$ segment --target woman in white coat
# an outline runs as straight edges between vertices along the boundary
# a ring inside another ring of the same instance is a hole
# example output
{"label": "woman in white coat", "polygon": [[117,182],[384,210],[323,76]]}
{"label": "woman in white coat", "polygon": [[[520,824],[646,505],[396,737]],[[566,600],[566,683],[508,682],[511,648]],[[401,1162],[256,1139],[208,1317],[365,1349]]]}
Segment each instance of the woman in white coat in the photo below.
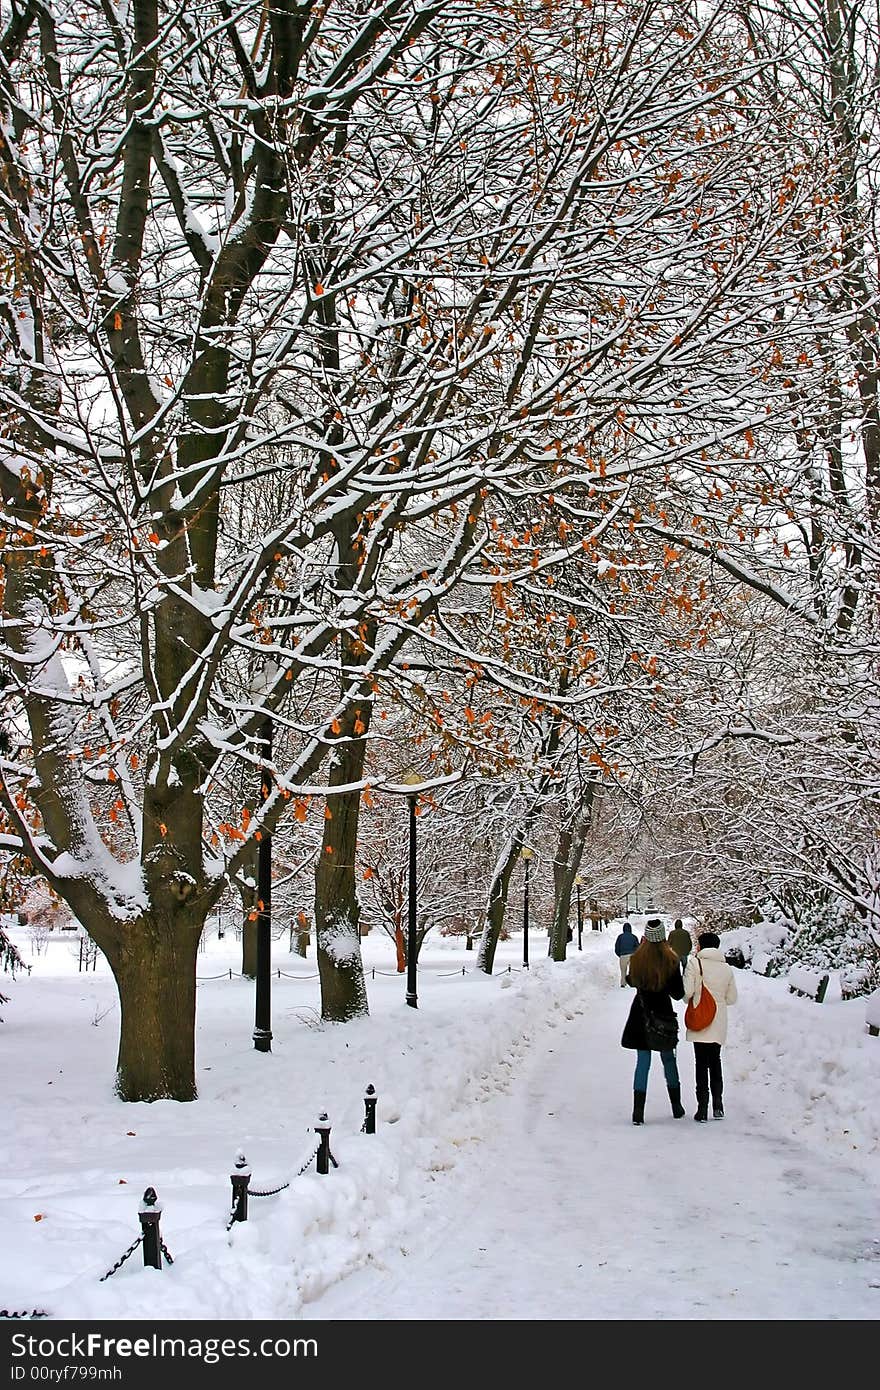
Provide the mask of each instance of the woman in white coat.
{"label": "woman in white coat", "polygon": [[698,1003],[704,985],[711,993],[716,1003],[716,1012],[710,1024],[701,1031],[687,1030],[686,1039],[694,1044],[697,1111],[693,1120],[707,1123],[710,1092],[714,1119],[724,1119],[721,1049],[727,1038],[727,1008],[737,1001],[737,991],[733,972],[721,953],[719,936],[711,932],[703,932],[698,939],[698,949],[687,961],[684,978],[684,997],[688,1001],[695,997]]}

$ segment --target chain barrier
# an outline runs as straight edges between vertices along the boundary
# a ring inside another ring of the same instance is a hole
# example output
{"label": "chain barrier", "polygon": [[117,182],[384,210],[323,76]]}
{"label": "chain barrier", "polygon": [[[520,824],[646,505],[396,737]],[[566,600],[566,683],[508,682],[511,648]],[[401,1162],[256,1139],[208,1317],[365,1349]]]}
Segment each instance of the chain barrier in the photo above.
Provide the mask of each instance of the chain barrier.
{"label": "chain barrier", "polygon": [[4,1308],[0,1308],[0,1319],[37,1319],[50,1317],[50,1315],[47,1311],[39,1309],[23,1310],[9,1310]]}
{"label": "chain barrier", "polygon": [[[476,968],[469,970],[465,967],[453,972],[444,972],[432,971],[426,968],[418,967],[418,973],[426,977],[438,978],[459,977],[473,973],[480,975],[488,973]],[[393,978],[403,978],[405,973],[400,971],[390,972],[378,970],[372,966],[371,971],[371,977],[374,978],[378,975]],[[492,971],[488,978],[501,978],[504,974],[517,973],[522,973],[521,967],[512,967],[509,963],[506,971]]]}
{"label": "chain barrier", "polygon": [[[452,972],[438,972],[419,966],[418,971],[426,976],[431,975],[435,978],[447,978],[474,973],[481,974],[487,973],[474,969],[469,970],[465,967]],[[196,983],[208,982],[221,979],[246,978],[241,972],[234,972],[230,969],[222,974],[208,976],[196,977]],[[303,982],[320,978],[318,972],[306,975],[289,973],[276,968],[276,978],[287,978]],[[371,967],[371,977],[382,976],[390,978],[402,978],[406,972],[399,971],[389,972]],[[507,972],[492,972],[493,978],[505,973],[521,973],[520,968],[515,968],[508,965]]]}
{"label": "chain barrier", "polygon": [[273,1189],[260,1191],[249,1187],[247,1193],[248,1197],[266,1197],[277,1194],[289,1187],[292,1180],[288,1181]]}
{"label": "chain barrier", "polygon": [[295,1176],[301,1176],[315,1159],[321,1146],[320,1137],[314,1144],[310,1153],[300,1168]]}
{"label": "chain barrier", "polygon": [[174,1261],[169,1252],[164,1242],[160,1236],[159,1244],[166,1261],[169,1265],[173,1265]]}
{"label": "chain barrier", "polygon": [[[241,972],[234,972],[230,969],[220,974],[208,976],[196,976],[197,983],[208,982],[221,979],[246,978]],[[306,975],[296,974],[283,971],[277,967],[275,972],[276,978],[289,978],[297,980],[310,980],[319,978],[318,972]]]}
{"label": "chain barrier", "polygon": [[117,1271],[142,1243],[144,1239],[144,1232],[136,1239],[125,1253],[120,1258],[98,1281],[103,1282]]}
{"label": "chain barrier", "polygon": [[292,1181],[303,1174],[315,1158],[320,1147],[320,1138],[314,1145],[308,1156],[293,1177],[286,1182],[273,1189],[261,1191],[248,1187],[247,1196],[252,1197],[264,1197],[274,1195],[290,1187]]}
{"label": "chain barrier", "polygon": [[[303,1174],[315,1159],[321,1146],[320,1136],[312,1147],[308,1155],[298,1170],[291,1179],[275,1188],[266,1190],[258,1190],[247,1187],[245,1197],[266,1197],[275,1195],[289,1188],[295,1179]],[[229,1217],[226,1226],[226,1232],[230,1231],[236,1221],[239,1203],[237,1197],[233,1201]],[[335,1167],[338,1166],[335,1159],[330,1155]]]}

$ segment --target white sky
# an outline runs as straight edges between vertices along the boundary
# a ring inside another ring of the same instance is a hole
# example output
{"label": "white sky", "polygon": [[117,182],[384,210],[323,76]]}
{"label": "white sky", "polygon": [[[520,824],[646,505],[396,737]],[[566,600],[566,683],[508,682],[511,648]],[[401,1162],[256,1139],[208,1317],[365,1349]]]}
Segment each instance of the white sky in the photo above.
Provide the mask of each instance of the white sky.
{"label": "white sky", "polygon": [[[0,1141],[0,1309],[44,1308],[57,1320],[246,1320],[872,1320],[880,1314],[880,1039],[866,1034],[864,1000],[842,1002],[834,978],[823,1006],[789,995],[784,982],[741,971],[724,1059],[726,1120],[694,1124],[692,1047],[678,1045],[686,1118],[673,1120],[658,1058],[652,1066],[644,1127],[631,1125],[633,1055],[618,1045],[632,993],[620,989],[612,925],[603,933],[584,931],[584,950],[558,966],[547,960],[545,933],[532,931],[530,973],[520,972],[521,933],[500,947],[495,977],[455,973],[475,965],[461,938],[426,940],[417,1011],[407,1007],[388,938],[374,931],[365,941],[371,1017],[348,1026],[319,1026],[317,979],[273,978],[273,1052],[253,1050],[253,985],[240,979],[207,979],[199,986],[198,1103],[126,1105],[112,1097],[118,1014],[109,970],[78,974],[74,940],[55,932],[44,954],[33,956],[25,928],[16,933],[33,974],[3,986],[3,1132]],[[311,1168],[281,1195],[250,1201],[250,1220],[226,1233],[235,1150],[242,1145],[258,1188],[286,1180],[308,1154],[320,1109],[331,1115],[331,1148],[340,1166],[324,1178]],[[163,1203],[161,1233],[175,1263],[159,1272],[144,1268],[139,1249],[107,1282],[98,1280],[139,1234],[138,1205],[149,1184]],[[200,977],[238,967],[238,948],[231,931],[197,958]],[[313,976],[315,963],[286,953],[286,939],[274,946],[274,966]],[[378,1090],[378,1133],[361,1134],[366,1083]]]}

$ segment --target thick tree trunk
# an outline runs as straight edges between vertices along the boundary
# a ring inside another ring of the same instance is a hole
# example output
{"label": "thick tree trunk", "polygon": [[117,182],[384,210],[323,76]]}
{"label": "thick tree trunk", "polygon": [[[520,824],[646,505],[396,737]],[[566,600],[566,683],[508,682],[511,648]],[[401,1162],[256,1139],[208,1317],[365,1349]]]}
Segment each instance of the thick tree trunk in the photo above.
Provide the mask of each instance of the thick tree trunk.
{"label": "thick tree trunk", "polygon": [[[360,906],[357,894],[355,869],[361,795],[359,791],[343,791],[327,797],[322,848],[316,871],[315,929],[323,1020],[343,1022],[369,1013],[360,946]],[[367,747],[366,737],[372,714],[370,683],[357,684],[356,674],[375,638],[375,627],[369,623],[361,628],[357,637],[346,632],[340,636],[340,662],[344,674],[342,695],[348,704],[336,723],[341,741],[330,758],[329,788],[355,785],[363,776]],[[339,560],[356,566],[358,559],[350,537],[343,528],[336,534]]]}
{"label": "thick tree trunk", "polygon": [[127,925],[120,945],[106,950],[119,990],[121,1021],[116,1090],[124,1101],[151,1101],[162,1098],[188,1102],[196,1098],[195,1069],[196,960],[201,925],[190,913],[179,913],[173,922],[153,916]]}
{"label": "thick tree trunk", "polygon": [[[360,792],[345,792],[328,797],[321,856],[316,871],[315,924],[323,1019],[340,1023],[369,1013],[359,940],[360,908],[356,889],[355,866],[360,804]],[[363,738],[339,745],[333,756],[329,781],[330,786],[356,783],[362,775],[366,746]],[[351,734],[356,718],[360,721],[360,711],[353,711],[343,723],[343,732]]]}

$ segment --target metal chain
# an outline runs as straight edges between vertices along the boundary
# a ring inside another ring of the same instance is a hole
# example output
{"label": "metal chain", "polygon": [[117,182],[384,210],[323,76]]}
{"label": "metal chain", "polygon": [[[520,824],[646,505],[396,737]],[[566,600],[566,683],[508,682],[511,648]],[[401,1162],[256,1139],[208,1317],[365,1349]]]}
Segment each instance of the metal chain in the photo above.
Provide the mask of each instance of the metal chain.
{"label": "metal chain", "polygon": [[[273,1189],[265,1190],[247,1189],[247,1196],[252,1197],[266,1197],[277,1194],[289,1188],[293,1178]],[[315,1144],[311,1152],[297,1172],[294,1178],[302,1175],[315,1158],[320,1147],[320,1138]],[[237,1202],[234,1202],[230,1213],[230,1217],[225,1230],[229,1231],[234,1223],[237,1209]]]}
{"label": "metal chain", "polygon": [[28,1319],[32,1318],[36,1319],[49,1317],[51,1315],[44,1310],[39,1309],[21,1310],[10,1310],[3,1308],[0,1311],[0,1319]]}
{"label": "metal chain", "polygon": [[247,1193],[248,1197],[264,1197],[277,1194],[290,1186],[290,1179],[287,1182],[279,1186],[274,1189],[261,1191],[248,1188]]}
{"label": "metal chain", "polygon": [[144,1232],[136,1239],[125,1253],[121,1257],[99,1280],[101,1283],[115,1273],[138,1247],[142,1242],[144,1238]]}
{"label": "metal chain", "polygon": [[302,1175],[310,1165],[316,1157],[321,1145],[320,1137],[316,1142],[311,1152],[296,1174],[298,1176]]}
{"label": "metal chain", "polygon": [[159,1245],[168,1265],[173,1265],[174,1261],[169,1252],[164,1242],[160,1236]]}

